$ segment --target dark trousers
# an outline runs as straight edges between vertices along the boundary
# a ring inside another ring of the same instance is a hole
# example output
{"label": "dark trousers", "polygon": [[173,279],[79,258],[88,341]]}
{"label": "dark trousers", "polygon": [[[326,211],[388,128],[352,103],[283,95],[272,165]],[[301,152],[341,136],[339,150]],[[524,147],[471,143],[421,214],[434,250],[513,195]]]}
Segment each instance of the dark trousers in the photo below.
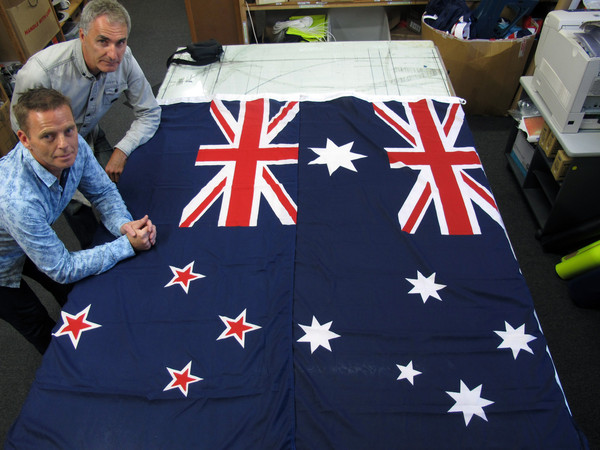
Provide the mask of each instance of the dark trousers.
{"label": "dark trousers", "polygon": [[[50,344],[52,330],[56,323],[49,315],[46,309],[37,296],[22,278],[20,288],[12,288],[0,286],[0,318],[6,321],[24,336],[42,355]],[[23,269],[23,274],[35,280],[53,295],[56,300],[62,307],[67,302],[67,295],[72,288],[73,284],[59,284],[40,271],[28,258]]]}
{"label": "dark trousers", "polygon": [[[71,229],[78,240],[82,249],[90,248],[94,235],[98,227],[98,222],[96,217],[92,208],[73,199],[67,206],[63,213],[64,216]],[[113,149],[106,137],[104,132],[100,128],[89,137],[91,146],[95,156],[100,165],[104,168],[112,155]]]}

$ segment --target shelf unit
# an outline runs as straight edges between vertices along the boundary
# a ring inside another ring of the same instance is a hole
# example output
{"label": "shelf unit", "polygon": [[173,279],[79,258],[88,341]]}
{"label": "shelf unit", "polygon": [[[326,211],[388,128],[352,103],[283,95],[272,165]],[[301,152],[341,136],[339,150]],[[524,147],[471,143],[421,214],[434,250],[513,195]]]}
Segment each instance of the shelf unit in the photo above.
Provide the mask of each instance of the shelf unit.
{"label": "shelf unit", "polygon": [[64,11],[65,15],[65,16],[64,20],[60,22],[62,26],[66,20],[77,15],[79,11],[78,11],[80,7],[85,5],[88,1],[80,0],[70,0],[70,5],[68,9]]}
{"label": "shelf unit", "polygon": [[366,1],[316,1],[312,0],[302,1],[293,1],[279,2],[268,4],[261,4],[251,3],[244,0],[239,0],[239,5],[240,21],[242,32],[243,44],[250,44],[250,34],[248,21],[248,17],[252,12],[265,11],[292,10],[313,9],[349,8],[366,7],[381,7],[421,5],[426,5],[429,1],[415,0],[410,0],[382,1],[378,0]]}
{"label": "shelf unit", "polygon": [[[317,1],[313,0],[301,1],[290,1],[261,5],[243,0],[185,0],[186,9],[192,40],[198,42],[213,38],[225,45],[250,44],[250,33],[248,17],[252,12],[315,9],[343,8],[426,5],[428,0],[406,0],[384,1],[373,0],[367,1]],[[213,19],[219,16],[219,20]]]}
{"label": "shelf unit", "polygon": [[[65,16],[59,22],[65,38],[68,38],[68,33],[73,33],[73,29],[70,32],[65,30],[65,25],[68,23],[69,19],[76,21],[81,13],[81,11],[87,2],[89,0],[70,0],[70,5],[67,10],[61,11]],[[77,27],[78,30],[78,24]]]}
{"label": "shelf unit", "polygon": [[518,133],[524,133],[515,127],[506,146],[505,153],[509,165],[517,180],[539,226],[537,234],[544,250],[564,254],[582,247],[600,238],[600,198],[596,194],[600,188],[600,132],[583,130],[578,133],[565,134],[557,132],[551,121],[551,116],[545,104],[533,87],[532,77],[521,77],[521,84],[526,94],[538,108],[567,155],[573,158],[573,162],[562,181],[556,181],[551,172],[553,158],[549,158],[537,145],[530,144],[533,156],[525,174],[513,159],[511,155]]}

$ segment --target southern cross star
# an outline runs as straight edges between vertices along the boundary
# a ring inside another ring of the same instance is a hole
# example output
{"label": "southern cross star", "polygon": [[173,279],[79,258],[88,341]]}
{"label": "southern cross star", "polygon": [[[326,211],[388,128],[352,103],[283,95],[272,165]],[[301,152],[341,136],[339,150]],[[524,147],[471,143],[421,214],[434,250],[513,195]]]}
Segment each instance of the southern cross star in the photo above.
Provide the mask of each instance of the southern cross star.
{"label": "southern cross star", "polygon": [[311,352],[312,354],[320,346],[330,351],[331,351],[331,347],[329,341],[333,339],[341,336],[329,330],[333,321],[321,325],[316,318],[313,316],[311,325],[303,325],[299,324],[306,334],[297,341],[300,342],[310,342]]}
{"label": "southern cross star", "polygon": [[435,272],[428,277],[423,276],[418,270],[417,272],[417,279],[405,278],[414,286],[409,292],[409,294],[420,294],[424,304],[430,296],[441,301],[438,291],[446,287],[445,285],[435,283]]}
{"label": "southern cross star", "polygon": [[487,418],[483,409],[485,407],[495,403],[481,397],[482,384],[472,390],[471,391],[461,379],[460,384],[460,392],[453,392],[447,391],[445,392],[455,400],[455,405],[450,408],[448,412],[458,412],[463,413],[465,424],[468,425],[473,415],[476,415],[487,421]]}
{"label": "southern cross star", "polygon": [[165,286],[166,287],[173,286],[171,285],[179,284],[186,293],[187,295],[189,288],[190,284],[193,280],[204,277],[204,275],[193,272],[194,261],[190,263],[182,269],[173,266],[169,266],[174,276]]}
{"label": "southern cross star", "polygon": [[86,331],[100,327],[102,325],[88,321],[87,318],[91,305],[88,305],[87,307],[76,315],[72,315],[64,311],[61,311],[61,315],[63,320],[63,324],[59,330],[52,335],[57,337],[65,335],[68,335],[75,349],[77,348],[81,334]]}
{"label": "southern cross star", "polygon": [[525,333],[525,324],[521,325],[519,328],[515,329],[507,322],[505,322],[505,331],[493,331],[497,334],[504,340],[497,348],[511,348],[515,360],[520,351],[523,350],[533,354],[533,350],[528,345],[529,342],[536,339],[536,337]]}
{"label": "southern cross star", "polygon": [[191,374],[191,365],[192,361],[190,361],[182,370],[178,371],[178,370],[167,367],[167,369],[170,374],[172,378],[171,382],[162,390],[165,391],[172,389],[178,388],[182,392],[185,397],[187,397],[188,393],[189,384],[197,382],[204,379]]}
{"label": "southern cross star", "polygon": [[397,379],[398,380],[406,379],[414,386],[414,377],[421,374],[423,372],[418,371],[413,368],[413,362],[411,361],[405,366],[398,364],[396,364],[399,370],[400,370],[400,374]]}
{"label": "southern cross star", "polygon": [[253,331],[262,328],[259,326],[246,322],[246,308],[238,316],[237,318],[233,319],[223,316],[219,316],[223,323],[225,324],[226,328],[217,339],[218,340],[233,337],[237,340],[242,347],[245,347],[245,336],[247,332]]}

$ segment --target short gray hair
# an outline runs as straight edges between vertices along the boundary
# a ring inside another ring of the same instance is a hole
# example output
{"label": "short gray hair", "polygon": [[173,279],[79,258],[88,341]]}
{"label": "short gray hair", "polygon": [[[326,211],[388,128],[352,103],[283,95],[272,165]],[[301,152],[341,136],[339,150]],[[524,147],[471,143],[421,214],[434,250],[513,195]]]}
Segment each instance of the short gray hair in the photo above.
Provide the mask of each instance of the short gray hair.
{"label": "short gray hair", "polygon": [[131,20],[128,12],[120,3],[115,0],[92,0],[85,5],[82,11],[80,22],[80,27],[86,35],[87,35],[93,22],[99,17],[105,15],[111,23],[125,24],[127,27],[127,34],[129,35],[131,28]]}

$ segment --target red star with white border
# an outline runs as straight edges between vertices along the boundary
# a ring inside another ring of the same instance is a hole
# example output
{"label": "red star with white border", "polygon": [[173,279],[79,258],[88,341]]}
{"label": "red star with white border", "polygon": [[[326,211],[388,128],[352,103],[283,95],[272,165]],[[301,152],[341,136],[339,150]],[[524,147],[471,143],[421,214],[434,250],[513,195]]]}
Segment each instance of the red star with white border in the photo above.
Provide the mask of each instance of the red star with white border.
{"label": "red star with white border", "polygon": [[204,379],[191,374],[191,367],[192,361],[190,361],[182,370],[178,371],[178,370],[167,367],[168,371],[172,377],[171,382],[162,390],[165,391],[177,388],[182,392],[185,397],[187,397],[188,393],[189,384],[197,382]]}
{"label": "red star with white border", "polygon": [[233,319],[223,316],[219,316],[220,318],[227,327],[217,339],[218,340],[233,337],[239,342],[243,348],[245,345],[245,335],[247,332],[256,330],[262,327],[246,322],[246,308],[237,318]]}
{"label": "red star with white border", "polygon": [[95,328],[101,327],[102,325],[88,321],[87,318],[91,305],[91,304],[76,315],[72,315],[64,311],[61,311],[61,315],[63,320],[63,324],[59,330],[52,335],[57,337],[65,335],[69,336],[74,347],[77,348],[81,335],[84,331],[88,331]]}
{"label": "red star with white border", "polygon": [[176,284],[179,284],[187,294],[189,289],[190,282],[194,280],[205,277],[204,275],[193,272],[193,266],[195,261],[193,261],[182,269],[173,266],[169,266],[174,276],[164,287],[169,287]]}

